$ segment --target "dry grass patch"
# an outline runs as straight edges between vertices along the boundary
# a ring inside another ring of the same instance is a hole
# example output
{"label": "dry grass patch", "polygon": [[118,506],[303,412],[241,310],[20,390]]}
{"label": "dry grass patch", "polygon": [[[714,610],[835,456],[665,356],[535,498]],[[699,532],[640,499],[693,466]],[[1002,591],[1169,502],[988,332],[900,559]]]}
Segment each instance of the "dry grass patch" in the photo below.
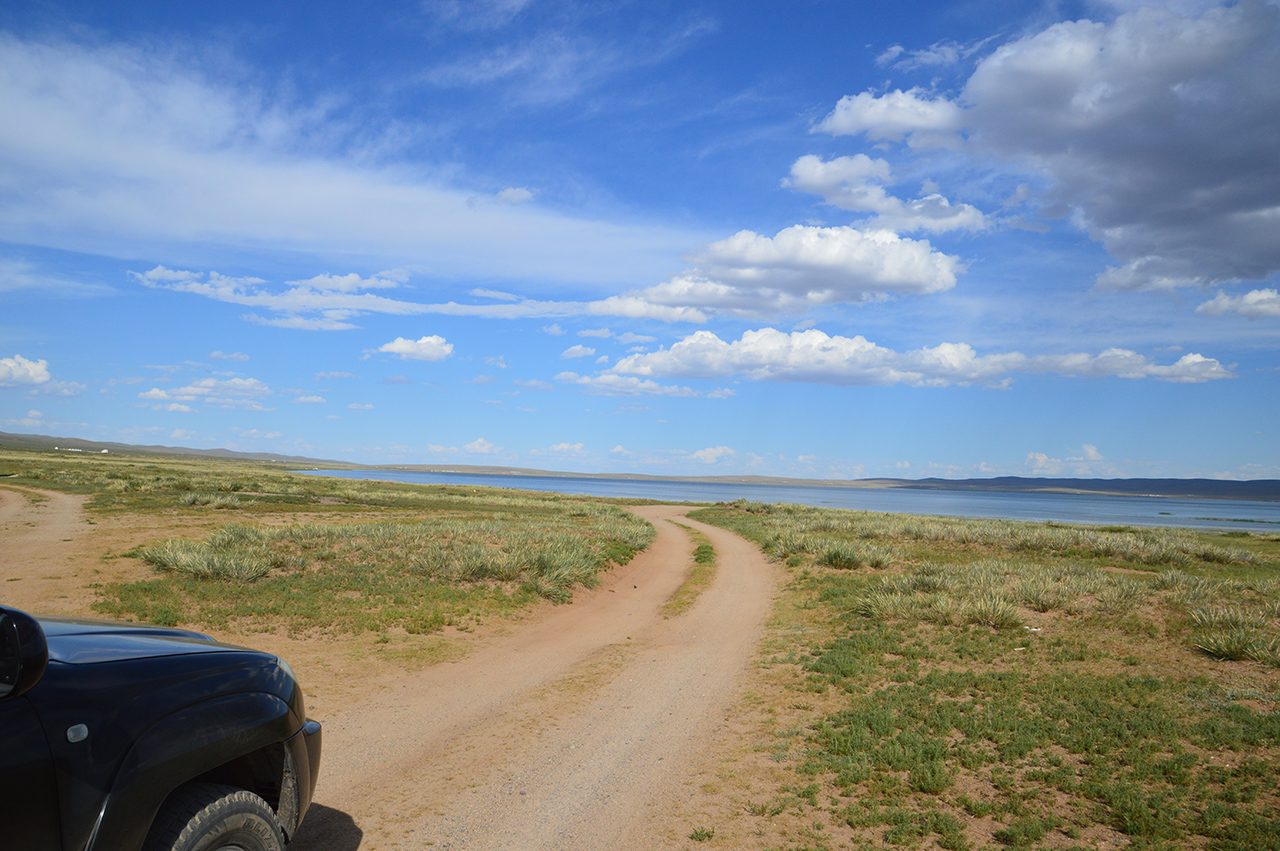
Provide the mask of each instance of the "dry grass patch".
{"label": "dry grass patch", "polygon": [[[902,517],[736,504],[698,512],[695,517],[741,531],[790,567],[791,585],[774,640],[790,647],[769,657],[793,704],[813,707],[775,720],[769,757],[789,770],[771,793],[749,803],[768,840],[752,846],[791,851],[844,848],[1112,848],[1260,848],[1280,845],[1279,795],[1274,778],[1280,774],[1280,670],[1272,667],[1280,619],[1280,590],[1271,578],[1280,565],[1279,548],[1226,546],[1156,529],[1091,535],[1088,530],[1032,529]],[[895,554],[885,568],[831,566],[827,540],[874,540]],[[945,558],[948,536],[967,554],[959,563]],[[803,614],[804,630],[789,630],[788,622]],[[768,825],[787,816],[785,831]]]}

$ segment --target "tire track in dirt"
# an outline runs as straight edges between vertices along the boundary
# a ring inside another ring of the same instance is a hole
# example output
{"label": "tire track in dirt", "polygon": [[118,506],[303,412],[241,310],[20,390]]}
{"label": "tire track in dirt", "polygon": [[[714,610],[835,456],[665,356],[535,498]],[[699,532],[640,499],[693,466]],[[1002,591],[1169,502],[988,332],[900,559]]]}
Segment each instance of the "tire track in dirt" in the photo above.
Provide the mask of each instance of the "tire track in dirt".
{"label": "tire track in dirt", "polygon": [[[315,806],[291,849],[295,851],[379,851],[383,849],[658,849],[684,846],[688,828],[663,823],[706,758],[704,743],[723,722],[755,652],[774,593],[775,571],[753,546],[729,532],[688,520],[680,506],[652,506],[634,509],[655,524],[657,537],[649,549],[605,578],[601,586],[536,622],[493,640],[467,658],[406,676],[397,687],[325,720],[325,752]],[[685,614],[664,620],[660,607],[682,583],[691,565],[692,544],[672,518],[705,533],[718,553],[717,579]]]}
{"label": "tire track in dirt", "polygon": [[80,596],[88,597],[73,580],[79,575],[73,561],[79,557],[83,537],[95,528],[84,519],[83,508],[86,497],[56,492],[0,486],[0,599],[8,605],[45,611],[53,600],[70,600],[69,593],[75,591],[78,597],[71,605],[78,603]]}

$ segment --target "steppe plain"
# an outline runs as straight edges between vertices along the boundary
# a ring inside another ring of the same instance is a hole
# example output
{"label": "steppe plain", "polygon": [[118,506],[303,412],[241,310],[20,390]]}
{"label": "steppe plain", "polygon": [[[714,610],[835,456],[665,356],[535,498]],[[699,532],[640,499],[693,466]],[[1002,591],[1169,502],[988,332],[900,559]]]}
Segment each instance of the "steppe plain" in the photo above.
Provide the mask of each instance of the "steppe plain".
{"label": "steppe plain", "polygon": [[272,464],[0,450],[0,601],[34,612],[171,623],[278,653],[299,673],[312,715],[326,724],[324,765],[315,803],[294,848],[758,848],[1279,848],[1280,537],[944,520],[754,504],[616,507],[607,501],[474,488],[413,487],[294,476]]}

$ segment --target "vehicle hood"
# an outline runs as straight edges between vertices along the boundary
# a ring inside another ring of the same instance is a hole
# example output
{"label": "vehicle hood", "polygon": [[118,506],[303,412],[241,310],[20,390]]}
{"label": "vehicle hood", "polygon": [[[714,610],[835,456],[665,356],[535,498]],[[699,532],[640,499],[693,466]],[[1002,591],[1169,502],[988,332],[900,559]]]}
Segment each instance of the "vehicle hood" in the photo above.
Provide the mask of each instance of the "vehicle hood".
{"label": "vehicle hood", "polygon": [[180,655],[227,652],[244,652],[242,648],[216,642],[209,636],[192,631],[112,621],[36,616],[46,636],[50,660],[70,664],[87,664]]}

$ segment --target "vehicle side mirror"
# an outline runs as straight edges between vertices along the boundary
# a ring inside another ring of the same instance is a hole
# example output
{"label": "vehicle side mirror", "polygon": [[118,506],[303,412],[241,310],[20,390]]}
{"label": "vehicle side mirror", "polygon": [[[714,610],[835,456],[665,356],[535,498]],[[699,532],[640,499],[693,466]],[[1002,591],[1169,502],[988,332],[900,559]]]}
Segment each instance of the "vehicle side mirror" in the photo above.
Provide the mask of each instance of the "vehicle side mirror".
{"label": "vehicle side mirror", "polygon": [[43,675],[48,663],[48,650],[43,630],[35,619],[20,611],[0,606],[0,700],[15,698],[25,693],[38,683]]}

